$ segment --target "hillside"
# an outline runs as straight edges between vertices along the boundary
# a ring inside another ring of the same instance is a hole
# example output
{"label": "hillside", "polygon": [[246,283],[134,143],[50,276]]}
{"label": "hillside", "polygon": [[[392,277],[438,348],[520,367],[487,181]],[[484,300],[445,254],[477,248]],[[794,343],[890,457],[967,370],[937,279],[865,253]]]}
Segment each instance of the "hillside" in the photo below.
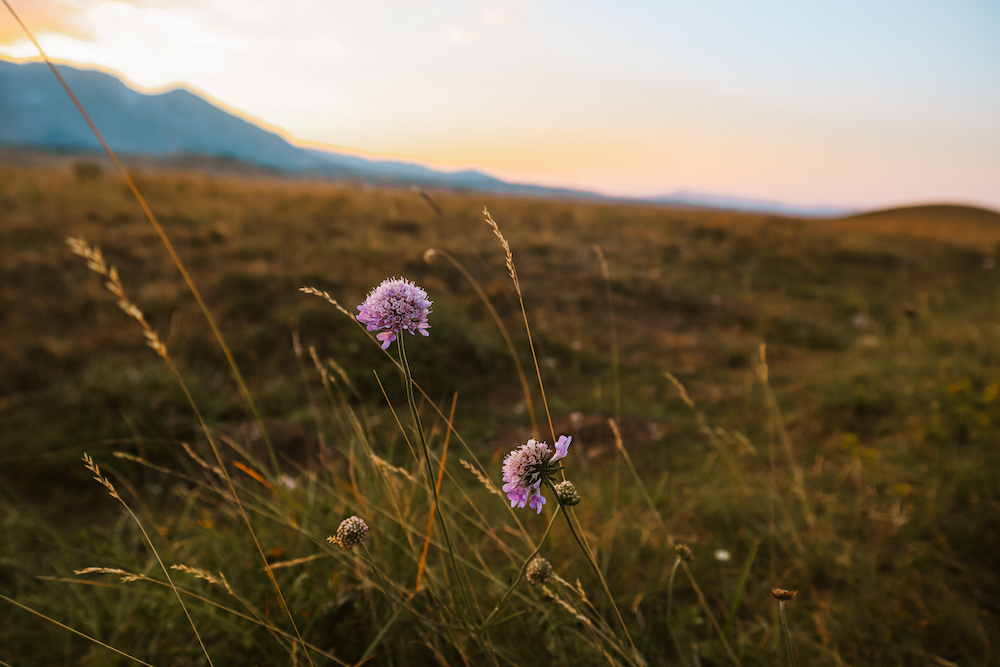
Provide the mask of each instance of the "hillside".
{"label": "hillside", "polygon": [[[444,172],[409,163],[386,160],[378,161],[334,152],[296,147],[279,135],[224,110],[186,89],[179,88],[151,95],[134,90],[108,73],[60,65],[59,69],[113,149],[119,153],[170,159],[179,155],[198,155],[234,160],[287,173],[387,185],[408,185],[517,194],[595,198],[594,193],[508,183],[474,170]],[[0,59],[0,145],[63,151],[101,151],[101,147],[47,66],[39,62],[18,64]]]}
{"label": "hillside", "polygon": [[[149,163],[183,168],[208,167],[210,171],[247,172],[247,166],[299,177],[311,177],[386,186],[408,186],[476,192],[583,200],[629,200],[580,190],[506,182],[473,169],[450,172],[439,171],[416,164],[389,160],[372,160],[333,151],[296,147],[283,137],[219,107],[182,87],[151,96],[133,89],[111,74],[62,65],[58,67],[113,149],[132,163]],[[37,62],[18,64],[0,59],[0,149],[83,154],[77,157],[101,160],[100,146],[46,65]],[[840,206],[807,206],[681,191],[671,194],[632,201],[672,206],[735,210],[796,216],[825,217],[845,214],[856,209]]]}
{"label": "hillside", "polygon": [[826,225],[843,233],[860,232],[890,236],[902,236],[928,239],[965,245],[991,250],[1000,243],[1000,212],[971,206],[938,204],[902,207],[873,211],[826,221]]}
{"label": "hillside", "polygon": [[[69,235],[99,246],[168,348],[237,479],[283,589],[307,638],[353,665],[377,636],[380,653],[411,665],[435,658],[415,640],[440,604],[425,594],[411,599],[421,613],[400,613],[370,576],[367,558],[380,558],[377,573],[412,586],[417,569],[406,537],[423,538],[429,503],[410,481],[420,474],[397,422],[408,410],[396,369],[359,327],[323,299],[297,291],[304,285],[326,290],[351,312],[383,277],[404,275],[426,288],[434,302],[430,337],[405,339],[414,375],[437,405],[455,408],[455,425],[468,449],[452,438],[443,491],[449,508],[471,499],[451,525],[480,568],[472,578],[485,612],[518,570],[491,541],[496,533],[524,552],[505,500],[489,493],[461,462],[477,457],[497,484],[504,454],[532,435],[529,411],[507,344],[473,286],[447,256],[461,263],[492,302],[531,378],[531,356],[500,244],[481,216],[486,204],[511,244],[556,432],[574,436],[566,466],[584,499],[577,511],[631,629],[654,665],[672,660],[664,614],[675,539],[697,554],[674,596],[678,633],[706,664],[730,664],[707,614],[713,614],[745,666],[780,663],[772,585],[800,590],[789,608],[793,642],[806,664],[990,664],[1000,626],[1000,524],[997,519],[1000,423],[999,274],[985,236],[997,214],[963,207],[918,207],[829,221],[721,211],[434,192],[440,216],[417,193],[340,184],[134,171],[135,177],[211,308],[260,407],[288,480],[280,494],[250,474],[267,453],[222,353],[155,234],[115,175],[82,163],[74,168],[0,168],[0,509],[5,533],[0,592],[159,664],[195,663],[201,653],[167,588],[72,571],[97,565],[161,575],[129,518],[79,462],[87,451],[149,524],[164,560],[223,573],[255,615],[278,619],[273,593],[219,481],[184,451],[185,442],[206,459],[211,451],[182,390],[98,277],[64,243]],[[491,635],[517,664],[608,664],[584,626],[542,590],[526,587],[511,599],[512,614]],[[0,661],[51,664],[100,650],[24,612],[2,606]],[[191,601],[218,664],[284,663],[289,653],[265,628]],[[581,580],[591,600],[603,593],[561,523],[544,552],[568,583]],[[370,551],[324,551],[341,517],[364,514],[372,524]],[[434,454],[442,458],[446,428],[426,401],[420,401]],[[190,578],[184,583],[221,605],[235,604],[229,592]],[[427,578],[445,577],[444,559],[432,549]],[[537,541],[545,517],[516,514]],[[374,470],[368,447],[403,473]],[[685,405],[667,371],[683,382],[696,408]],[[533,391],[536,416],[547,433],[540,394]],[[607,260],[610,281],[604,282],[595,244]],[[621,427],[620,449],[609,418]]]}

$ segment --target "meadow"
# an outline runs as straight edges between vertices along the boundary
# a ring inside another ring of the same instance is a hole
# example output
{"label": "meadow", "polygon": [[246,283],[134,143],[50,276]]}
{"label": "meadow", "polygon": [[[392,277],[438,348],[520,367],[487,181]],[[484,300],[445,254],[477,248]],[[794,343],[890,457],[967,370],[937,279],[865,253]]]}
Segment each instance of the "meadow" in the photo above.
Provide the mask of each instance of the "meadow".
{"label": "meadow", "polygon": [[[791,654],[798,665],[1000,665],[1000,353],[1000,213],[961,206],[910,207],[827,220],[624,204],[526,199],[157,169],[147,165],[132,172],[212,312],[255,403],[251,407],[197,303],[127,188],[113,171],[90,159],[0,169],[0,665],[126,665],[134,662],[54,621],[151,664],[329,664],[581,664],[774,665],[789,661],[773,587],[798,591],[785,605]],[[413,419],[395,345],[385,352],[352,318],[370,290],[390,275],[411,279],[434,300],[429,337],[404,337],[414,383]],[[562,464],[583,500],[559,519],[551,491],[544,512],[511,508],[500,490],[503,457],[533,436],[552,445],[562,433],[574,439]],[[176,375],[65,237],[96,246],[165,348]],[[347,550],[326,540],[353,514],[370,527],[365,544]],[[530,586],[520,574],[538,544],[555,573],[544,585]],[[510,245],[524,312],[499,238],[483,218],[486,206]],[[301,287],[324,291],[348,313]],[[106,485],[81,461],[86,452]]]}

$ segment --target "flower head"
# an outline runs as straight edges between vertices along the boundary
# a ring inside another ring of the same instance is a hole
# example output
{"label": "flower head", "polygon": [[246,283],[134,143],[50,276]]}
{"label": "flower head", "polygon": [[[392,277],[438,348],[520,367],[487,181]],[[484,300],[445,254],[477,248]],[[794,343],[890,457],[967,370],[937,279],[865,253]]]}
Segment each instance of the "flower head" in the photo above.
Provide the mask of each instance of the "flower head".
{"label": "flower head", "polygon": [[544,585],[552,574],[553,569],[550,563],[545,558],[537,557],[528,564],[525,575],[528,582],[532,585]]}
{"label": "flower head", "polygon": [[553,451],[546,443],[529,439],[526,444],[518,447],[505,457],[502,470],[504,484],[502,488],[507,494],[511,502],[511,507],[524,507],[528,505],[539,513],[546,502],[540,491],[541,483],[551,482],[557,469],[554,462],[566,456],[572,437],[560,436]]}
{"label": "flower head", "polygon": [[432,302],[427,297],[426,291],[405,279],[390,278],[385,280],[377,287],[370,292],[364,303],[358,306],[359,313],[357,320],[367,325],[367,331],[382,331],[376,336],[382,343],[382,348],[386,349],[397,338],[397,334],[405,330],[413,334],[419,331],[422,335],[427,336],[429,327],[427,320]]}
{"label": "flower head", "polygon": [[369,529],[367,524],[356,515],[342,521],[338,528],[335,537],[329,537],[328,541],[338,544],[346,549],[350,549],[354,546],[361,543],[365,540]]}

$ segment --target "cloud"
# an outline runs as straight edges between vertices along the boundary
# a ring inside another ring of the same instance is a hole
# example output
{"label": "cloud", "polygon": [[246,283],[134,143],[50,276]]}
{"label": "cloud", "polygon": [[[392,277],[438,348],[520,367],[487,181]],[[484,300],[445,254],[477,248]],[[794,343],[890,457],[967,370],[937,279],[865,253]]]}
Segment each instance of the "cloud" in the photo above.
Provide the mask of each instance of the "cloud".
{"label": "cloud", "polygon": [[482,23],[486,25],[494,25],[498,26],[507,25],[511,22],[511,17],[507,12],[497,9],[491,9],[483,12],[481,16]]}
{"label": "cloud", "polygon": [[451,27],[446,32],[447,39],[453,43],[464,44],[475,42],[480,40],[482,36],[480,32],[476,30],[468,29],[461,27]]}
{"label": "cloud", "polygon": [[[88,9],[87,4],[78,0],[31,0],[19,2],[15,0],[10,3],[26,26],[36,35],[51,33],[59,34],[81,40],[91,40],[95,38],[90,22],[85,19]],[[24,32],[5,8],[0,8],[0,46],[7,46],[26,40]]]}

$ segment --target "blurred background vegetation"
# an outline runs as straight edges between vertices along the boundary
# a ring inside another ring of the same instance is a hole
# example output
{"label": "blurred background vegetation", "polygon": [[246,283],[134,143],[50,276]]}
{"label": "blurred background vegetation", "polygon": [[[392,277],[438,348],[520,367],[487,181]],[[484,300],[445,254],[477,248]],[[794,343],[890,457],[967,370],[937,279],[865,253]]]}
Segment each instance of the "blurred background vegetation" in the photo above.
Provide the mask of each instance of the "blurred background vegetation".
{"label": "blurred background vegetation", "polygon": [[[691,569],[743,664],[779,664],[773,585],[801,591],[788,607],[795,649],[801,664],[998,664],[1000,627],[1000,371],[999,213],[954,205],[902,208],[831,220],[645,206],[430,193],[440,214],[416,191],[145,169],[133,174],[207,300],[257,400],[286,471],[296,480],[348,463],[321,459],[346,439],[307,350],[342,368],[380,456],[401,467],[410,456],[373,372],[379,373],[393,406],[405,413],[402,387],[393,366],[349,319],[299,286],[323,289],[350,311],[387,275],[411,278],[434,299],[431,335],[408,346],[414,377],[443,410],[457,393],[455,426],[499,484],[501,457],[532,434],[527,407],[505,342],[467,278],[429,248],[446,250],[474,275],[507,325],[527,369],[531,359],[502,250],[481,216],[486,205],[512,245],[557,434],[574,436],[567,470],[585,498],[578,510],[626,619],[653,665],[674,659],[663,641],[669,535],[695,551]],[[225,572],[271,615],[277,605],[237,523],[191,482],[112,456],[119,450],[191,476],[200,472],[181,444],[205,453],[205,438],[177,383],[95,276],[63,243],[71,235],[98,245],[170,350],[211,427],[262,460],[267,454],[220,349],[152,229],[119,179],[94,163],[0,171],[0,592],[154,663],[196,664],[201,653],[170,594],[108,580],[69,584],[74,569],[100,565],[156,574],[139,535],[79,461],[84,450],[96,459],[177,561]],[[349,661],[358,660],[386,620],[350,596],[321,560],[282,570],[283,589],[315,641]],[[12,606],[0,612],[0,660],[14,664],[117,664],[118,657]],[[546,622],[500,632],[514,664],[607,662],[601,654],[570,651],[557,637],[577,620],[557,609],[528,609]],[[218,664],[278,664],[289,659],[266,633],[221,614],[200,624]],[[692,586],[677,582],[680,644],[704,665],[729,663]],[[379,665],[441,660],[405,619],[374,653]],[[280,561],[311,556],[317,548],[284,525],[261,522],[262,543]],[[595,602],[601,597],[584,562],[557,526],[549,557],[567,580],[581,579]],[[318,533],[331,534],[353,506],[333,500],[300,510]],[[619,422],[624,442],[664,523],[658,526],[617,449],[608,418]],[[505,507],[451,458],[447,467],[501,524]],[[620,411],[617,415],[610,311],[596,245],[607,259],[620,360]],[[689,408],[665,373],[678,377],[696,406]],[[545,521],[523,514],[536,540]],[[750,570],[745,592],[738,584],[745,565]],[[718,548],[731,553],[729,562],[712,558]],[[438,452],[445,428],[433,424]]]}

